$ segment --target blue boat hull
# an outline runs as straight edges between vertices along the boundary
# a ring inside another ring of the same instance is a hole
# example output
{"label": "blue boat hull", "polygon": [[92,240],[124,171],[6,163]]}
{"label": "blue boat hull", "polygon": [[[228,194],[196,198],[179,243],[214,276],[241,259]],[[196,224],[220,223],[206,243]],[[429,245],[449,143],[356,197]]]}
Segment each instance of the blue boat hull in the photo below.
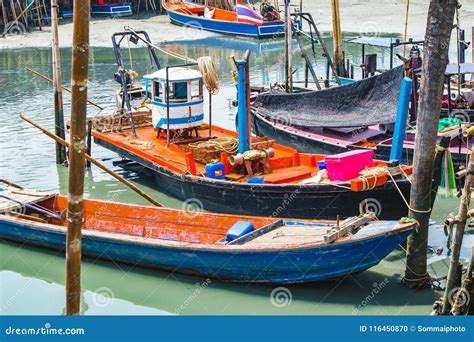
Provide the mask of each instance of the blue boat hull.
{"label": "blue boat hull", "polygon": [[[410,234],[413,229],[403,229],[393,230],[395,222],[377,222],[369,234],[362,231],[356,234],[357,239],[327,245],[274,251],[264,250],[228,250],[208,248],[194,248],[187,246],[163,246],[145,239],[130,239],[125,235],[118,234],[119,238],[98,232],[84,231],[83,236],[82,255],[147,267],[176,271],[182,273],[235,281],[248,282],[295,283],[319,281],[362,271],[376,265]],[[65,244],[65,229],[43,227],[13,220],[0,219],[0,238],[63,251]],[[373,236],[374,231],[379,231],[379,235]]]}
{"label": "blue boat hull", "polygon": [[91,14],[97,16],[129,16],[133,14],[132,9],[132,4],[130,3],[119,3],[121,4],[99,5],[91,5]]}
{"label": "blue boat hull", "polygon": [[284,24],[282,21],[272,22],[266,22],[261,26],[254,25],[238,22],[216,20],[203,18],[204,17],[191,16],[168,10],[167,11],[168,15],[172,23],[181,26],[187,26],[223,34],[243,36],[258,38],[275,38],[284,35]]}

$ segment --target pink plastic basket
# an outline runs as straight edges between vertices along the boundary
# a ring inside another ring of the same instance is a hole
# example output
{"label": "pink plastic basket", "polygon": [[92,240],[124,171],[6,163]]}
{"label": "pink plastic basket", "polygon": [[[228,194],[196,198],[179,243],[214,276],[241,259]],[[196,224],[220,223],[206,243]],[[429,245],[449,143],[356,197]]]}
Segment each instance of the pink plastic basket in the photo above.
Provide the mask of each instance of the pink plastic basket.
{"label": "pink plastic basket", "polygon": [[363,170],[367,167],[373,167],[373,160],[374,150],[354,150],[326,157],[325,161],[329,179],[332,180],[346,181],[357,178],[359,176],[359,172]]}

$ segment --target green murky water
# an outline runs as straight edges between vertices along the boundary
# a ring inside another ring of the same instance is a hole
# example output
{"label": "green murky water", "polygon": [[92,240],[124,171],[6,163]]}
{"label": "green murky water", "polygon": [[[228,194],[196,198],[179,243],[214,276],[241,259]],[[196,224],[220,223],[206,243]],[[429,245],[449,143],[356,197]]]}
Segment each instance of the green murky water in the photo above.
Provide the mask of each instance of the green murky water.
{"label": "green murky water", "polygon": [[[232,284],[88,259],[84,260],[82,273],[83,301],[83,314],[384,314],[427,314],[437,294],[432,290],[417,292],[408,290],[399,283],[404,270],[404,252],[400,249],[395,251],[378,265],[367,271],[341,280],[277,288],[272,286]],[[65,193],[67,186],[67,169],[55,165],[54,158],[54,143],[19,119],[19,114],[24,114],[53,130],[52,96],[50,84],[29,74],[24,68],[29,66],[49,75],[51,66],[51,55],[48,49],[28,49],[22,50],[0,51],[0,177],[9,179],[28,187]],[[50,251],[0,241],[0,314],[62,314],[64,309],[64,276],[65,267],[63,255]],[[282,41],[269,41],[260,43],[228,38],[211,38],[184,43],[168,44],[167,49],[192,57],[211,55],[218,69],[222,89],[214,101],[213,123],[233,129],[235,110],[229,105],[235,94],[231,76],[230,56],[242,56],[246,48],[252,50],[251,77],[253,83],[268,84],[280,81],[284,76]],[[107,108],[106,112],[114,109],[114,90],[116,85],[112,76],[116,68],[112,49],[94,48],[91,57],[89,97]],[[94,168],[86,173],[85,188],[86,196],[103,199],[115,198],[125,202],[147,203],[99,169]],[[182,203],[158,192],[151,178],[122,169],[113,162],[120,160],[115,154],[94,145],[93,155],[168,206],[180,208]],[[430,273],[441,276],[446,273],[447,258],[446,239],[441,228],[433,226],[429,245],[445,247],[442,255],[430,255]],[[439,199],[433,217],[438,222],[442,222],[446,215],[458,205],[458,200]],[[131,51],[133,68],[143,75],[150,65],[144,49]],[[63,78],[66,85],[70,82],[70,49],[63,52]],[[360,46],[348,46],[346,57],[360,63]],[[387,66],[389,62],[388,50],[374,49],[379,55],[379,66]],[[296,80],[304,78],[300,60],[295,53]],[[319,60],[317,66],[318,76],[325,73],[324,62]],[[176,63],[159,54],[162,64]],[[466,245],[473,243],[472,235],[466,234]],[[66,107],[64,112],[69,113],[69,97],[65,95]],[[124,58],[128,61],[128,51],[124,50]],[[466,248],[462,255],[469,254]]]}

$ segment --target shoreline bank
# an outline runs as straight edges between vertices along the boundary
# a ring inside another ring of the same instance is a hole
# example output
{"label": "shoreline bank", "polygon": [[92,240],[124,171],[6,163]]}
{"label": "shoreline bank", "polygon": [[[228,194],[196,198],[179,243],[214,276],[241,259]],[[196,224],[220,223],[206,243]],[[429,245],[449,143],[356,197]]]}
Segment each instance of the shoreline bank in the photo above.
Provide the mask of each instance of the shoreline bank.
{"label": "shoreline bank", "polygon": [[[118,18],[92,18],[90,29],[90,47],[111,47],[111,37],[114,32],[123,31],[124,26],[129,26],[135,30],[144,30],[149,33],[153,43],[157,44],[173,41],[208,38],[207,37],[218,36],[212,32],[177,26],[170,23],[167,15],[158,15],[154,16],[138,16]],[[386,33],[399,35],[403,33],[404,21],[405,1],[341,0],[341,24],[343,32],[357,33],[363,35],[377,36]],[[34,31],[17,36],[8,36],[0,39],[0,49],[9,49],[43,47],[51,47],[51,27],[44,27],[42,31]],[[413,1],[410,8],[410,14],[408,30],[408,36],[418,40],[424,37],[428,4],[424,1]],[[311,13],[320,31],[325,32],[332,32],[331,6],[329,1],[317,0],[315,4],[303,6],[303,10]],[[466,32],[466,37],[469,42],[471,36],[471,30],[474,25],[474,3],[465,3],[461,9],[461,23]],[[73,26],[70,20],[60,22],[59,31],[60,47],[70,47],[72,43],[72,36]],[[384,9],[376,15],[370,15],[374,5]]]}

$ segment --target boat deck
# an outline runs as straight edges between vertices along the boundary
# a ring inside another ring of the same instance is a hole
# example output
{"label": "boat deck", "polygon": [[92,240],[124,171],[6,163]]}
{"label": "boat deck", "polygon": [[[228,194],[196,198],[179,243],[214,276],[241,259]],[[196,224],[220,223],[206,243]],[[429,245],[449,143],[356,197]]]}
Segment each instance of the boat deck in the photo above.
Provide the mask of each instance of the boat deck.
{"label": "boat deck", "polygon": [[[170,170],[179,174],[185,174],[189,173],[187,167],[185,153],[182,142],[172,143],[167,147],[166,139],[163,137],[157,138],[155,130],[151,126],[145,127],[137,128],[137,138],[133,138],[131,130],[124,130],[120,132],[104,132],[94,131],[93,134],[95,138],[118,147],[126,150],[146,160],[165,167]],[[314,158],[310,162],[306,156],[299,154],[297,150],[273,143],[272,147],[275,151],[275,155],[268,162],[273,172],[265,174],[265,182],[269,184],[294,183],[298,183],[302,180],[313,177],[318,171],[317,165],[314,165]],[[237,138],[236,133],[213,125],[212,136],[216,138],[230,137]],[[198,126],[199,137],[208,137],[209,129],[207,125]],[[196,161],[196,166],[197,174],[205,175],[205,165]],[[248,177],[243,177],[235,181],[242,182],[246,182]],[[317,159],[322,159],[322,157],[314,156]]]}
{"label": "boat deck", "polygon": [[[361,228],[356,232],[348,231],[330,241],[325,240],[329,232],[334,232],[336,222],[327,220],[290,220],[267,217],[216,214],[200,212],[190,212],[172,209],[86,199],[84,203],[84,216],[83,233],[84,237],[111,238],[131,242],[138,241],[166,246],[186,246],[190,248],[212,248],[236,250],[242,249],[253,250],[290,248],[330,244],[336,242],[359,240],[382,234],[389,234],[395,231],[409,229],[415,226],[414,222],[403,224],[392,221],[371,221],[373,213],[353,218],[352,226]],[[51,229],[65,233],[66,227],[66,217],[41,214],[32,208],[24,208],[24,212],[13,215],[0,215],[5,220],[19,221],[43,229]],[[38,207],[53,214],[63,212],[67,207],[67,198],[64,196],[27,190],[16,190],[11,194],[17,200],[37,202]],[[225,239],[228,231],[236,223],[242,221],[252,223],[255,230],[229,243]],[[336,231],[345,229],[344,220]]]}
{"label": "boat deck", "polygon": [[32,204],[40,202],[48,198],[54,197],[54,194],[42,192],[32,190],[13,188],[8,188],[4,191],[0,186],[0,213],[5,212],[14,212],[18,214],[22,214],[25,210],[24,203],[28,204]]}
{"label": "boat deck", "polygon": [[324,242],[324,237],[327,233],[326,230],[329,226],[319,225],[296,225],[284,226],[271,231],[245,243],[245,245],[249,246],[270,245],[274,245],[274,246],[291,244],[292,245],[308,244]]}

